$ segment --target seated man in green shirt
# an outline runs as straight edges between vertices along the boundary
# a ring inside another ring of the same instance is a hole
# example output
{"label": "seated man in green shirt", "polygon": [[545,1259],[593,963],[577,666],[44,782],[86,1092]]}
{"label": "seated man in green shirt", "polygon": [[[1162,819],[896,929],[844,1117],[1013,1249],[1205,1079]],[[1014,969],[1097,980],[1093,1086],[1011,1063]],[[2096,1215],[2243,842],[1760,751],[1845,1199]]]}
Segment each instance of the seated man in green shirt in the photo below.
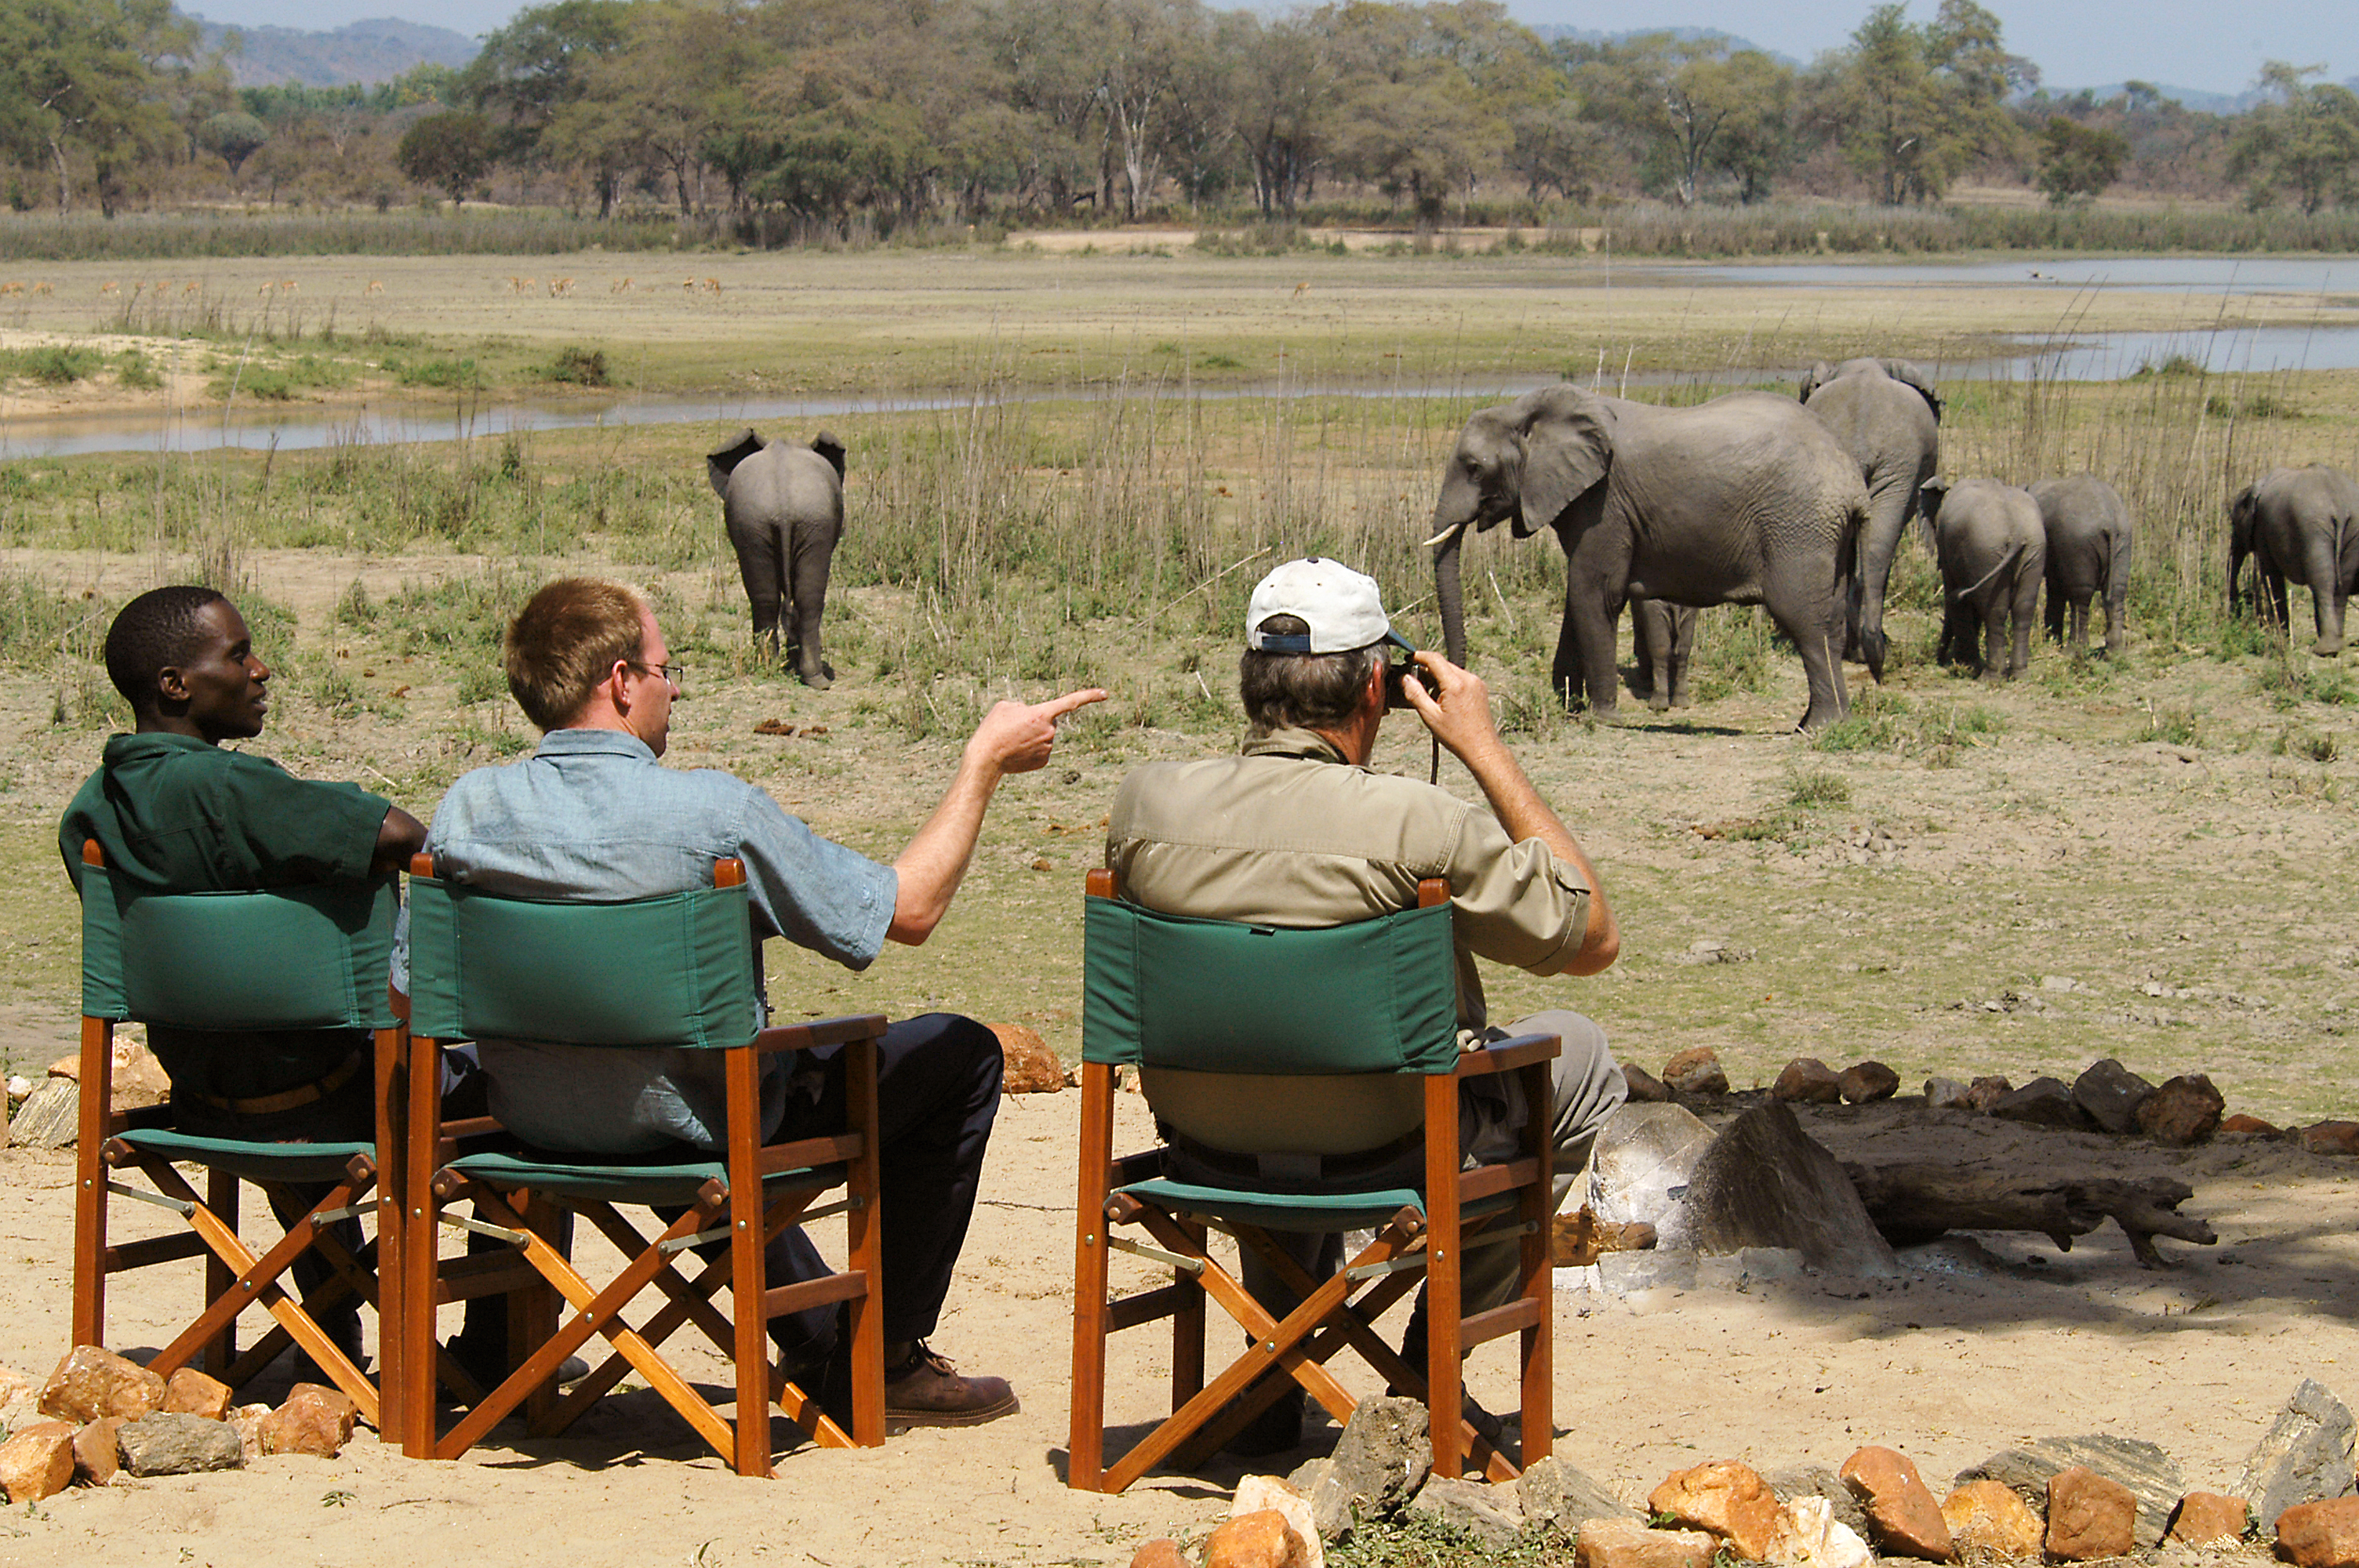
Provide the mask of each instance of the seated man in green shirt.
{"label": "seated man in green shirt", "polygon": [[[109,677],[134,710],[135,732],[109,737],[100,767],[77,792],[60,826],[60,850],[79,891],[84,841],[97,840],[111,874],[147,890],[188,892],[374,881],[394,873],[424,844],[425,827],[408,812],[353,784],[299,779],[271,761],[221,745],[259,736],[268,709],[270,669],[255,655],[245,620],[227,599],[211,589],[175,585],[136,597],[111,624],[104,649]],[[147,1043],[171,1080],[174,1122],[184,1132],[255,1141],[367,1141],[375,1136],[369,1033],[364,1030],[279,1031],[233,1036],[152,1026]],[[357,1303],[323,1316],[321,1326],[355,1360],[360,1359]],[[294,1271],[306,1292],[326,1278],[325,1264],[308,1252]],[[288,1207],[276,1206],[282,1223],[293,1223],[326,1188]],[[347,1219],[349,1247],[359,1246],[357,1224]]]}

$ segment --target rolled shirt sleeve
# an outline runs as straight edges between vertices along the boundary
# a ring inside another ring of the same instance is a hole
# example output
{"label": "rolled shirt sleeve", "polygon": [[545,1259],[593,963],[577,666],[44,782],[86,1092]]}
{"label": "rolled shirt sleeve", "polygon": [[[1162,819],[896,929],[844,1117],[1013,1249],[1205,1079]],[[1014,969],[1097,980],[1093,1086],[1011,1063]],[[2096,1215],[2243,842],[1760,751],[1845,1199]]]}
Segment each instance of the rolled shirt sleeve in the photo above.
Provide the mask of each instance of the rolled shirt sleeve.
{"label": "rolled shirt sleeve", "polygon": [[1576,868],[1558,859],[1545,843],[1536,838],[1512,842],[1497,820],[1486,811],[1468,810],[1462,820],[1460,842],[1450,860],[1450,877],[1460,941],[1471,951],[1492,960],[1544,975],[1560,972],[1580,946],[1587,929],[1591,891]]}

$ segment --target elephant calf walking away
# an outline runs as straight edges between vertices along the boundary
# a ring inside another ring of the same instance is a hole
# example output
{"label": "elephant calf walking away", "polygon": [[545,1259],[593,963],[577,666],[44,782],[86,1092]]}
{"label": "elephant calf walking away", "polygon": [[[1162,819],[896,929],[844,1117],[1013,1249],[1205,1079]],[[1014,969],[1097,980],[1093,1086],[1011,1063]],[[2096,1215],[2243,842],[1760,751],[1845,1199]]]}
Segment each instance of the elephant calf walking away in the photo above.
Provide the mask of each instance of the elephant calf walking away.
{"label": "elephant calf walking away", "polygon": [[765,444],[749,427],[732,444],[707,456],[709,478],[724,501],[724,521],[749,602],[755,636],[777,653],[782,626],[797,674],[805,685],[821,690],[831,686],[834,672],[821,655],[821,622],[832,555],[842,533],[845,448],[833,435],[821,430],[807,448],[782,439]]}
{"label": "elephant calf walking away", "polygon": [[2128,508],[2112,486],[2084,472],[2071,477],[2040,481],[2029,488],[2039,511],[2046,534],[2046,622],[2050,640],[2064,642],[2067,610],[2071,615],[2070,647],[2085,653],[2091,604],[2101,594],[2106,613],[2105,654],[2120,658],[2125,642],[2125,610],[2134,529]]}
{"label": "elephant calf walking away", "polygon": [[2246,554],[2253,556],[2256,575],[2255,597],[2279,627],[2288,624],[2288,583],[2305,585],[2311,590],[2317,637],[2312,652],[2321,656],[2338,656],[2343,643],[2343,622],[2348,599],[2359,589],[2359,483],[2340,470],[2321,463],[2299,469],[2280,467],[2247,486],[2231,503],[2231,551],[2227,582],[2231,611],[2236,609],[2237,583]]}
{"label": "elephant calf walking away", "polygon": [[1938,476],[1926,481],[1920,492],[1920,503],[1934,530],[1936,553],[1944,585],[1944,612],[1938,655],[1941,662],[1976,663],[1984,680],[2009,678],[2027,668],[2034,620],[2045,572],[2045,532],[2038,505],[2027,491],[1980,477],[1951,483]]}

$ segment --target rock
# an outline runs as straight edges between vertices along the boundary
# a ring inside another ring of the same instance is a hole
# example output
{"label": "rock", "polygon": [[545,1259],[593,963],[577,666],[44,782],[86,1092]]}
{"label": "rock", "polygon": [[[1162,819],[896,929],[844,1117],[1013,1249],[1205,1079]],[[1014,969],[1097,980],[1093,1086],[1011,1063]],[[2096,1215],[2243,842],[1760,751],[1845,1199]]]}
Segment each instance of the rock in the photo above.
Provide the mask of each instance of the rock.
{"label": "rock", "polygon": [[1272,1509],[1232,1518],[1216,1528],[1206,1540],[1201,1553],[1201,1568],[1301,1568],[1306,1561],[1307,1543],[1280,1513]]}
{"label": "rock", "polygon": [[34,1398],[37,1393],[37,1386],[31,1378],[5,1365],[0,1365],[0,1409]]}
{"label": "rock", "polygon": [[1700,1260],[1692,1250],[1658,1249],[1641,1252],[1601,1255],[1596,1263],[1599,1288],[1607,1294],[1620,1298],[1658,1288],[1683,1290],[1698,1288]]}
{"label": "rock", "polygon": [[2082,1562],[2126,1556],[2136,1548],[2137,1501],[2129,1489],[2079,1465],[2060,1470],[2049,1482],[2047,1550],[2059,1561]]}
{"label": "rock", "polygon": [[1056,1093],[1067,1086],[1069,1081],[1066,1069],[1036,1032],[1024,1026],[1006,1023],[988,1024],[1003,1050],[1004,1068],[1002,1089],[1003,1094]]}
{"label": "rock", "polygon": [[1856,1190],[1834,1156],[1803,1133],[1789,1107],[1773,1100],[1747,1110],[1730,1123],[1696,1163],[1675,1227],[1666,1226],[1666,1242],[1712,1253],[1732,1252],[1746,1247],[1797,1248],[1811,1268],[1836,1274],[1889,1276],[1899,1271],[1894,1254],[1870,1219]]}
{"label": "rock", "polygon": [[1715,1052],[1710,1046],[1693,1046],[1676,1053],[1666,1062],[1661,1081],[1675,1094],[1682,1096],[1723,1096],[1729,1092],[1729,1082]]}
{"label": "rock", "polygon": [[260,1423],[272,1413],[272,1407],[260,1402],[234,1408],[227,1419],[227,1422],[236,1433],[240,1443],[244,1463],[249,1464],[261,1455]]}
{"label": "rock", "polygon": [[1926,1080],[1924,1094],[1928,1108],[1934,1109],[1966,1109],[1976,1108],[1970,1104],[1971,1092],[1965,1084],[1953,1078],[1935,1076]]}
{"label": "rock", "polygon": [[1777,1534],[1767,1560],[1797,1568],[1866,1568],[1875,1561],[1862,1535],[1833,1518],[1832,1500],[1823,1496],[1810,1495],[1781,1506]]}
{"label": "rock", "polygon": [[2042,1076],[1999,1098],[1988,1108],[1990,1115],[2023,1123],[2074,1130],[2086,1130],[2093,1125],[2073,1097],[2071,1090],[2058,1078]]}
{"label": "rock", "polygon": [[1832,1519],[1864,1538],[1869,1529],[1865,1513],[1845,1482],[1832,1470],[1822,1465],[1796,1465],[1764,1476],[1783,1503],[1789,1505],[1817,1496],[1828,1503]]}
{"label": "rock", "polygon": [[58,1149],[71,1146],[78,1134],[79,1094],[77,1086],[71,1079],[51,1078],[41,1082],[13,1115],[10,1137],[16,1146],[31,1149]]}
{"label": "rock", "polygon": [[1585,1205],[1572,1213],[1554,1215],[1550,1221],[1550,1259],[1552,1267],[1582,1267],[1595,1263],[1600,1256],[1610,1252],[1642,1251],[1653,1249],[1658,1241],[1657,1227],[1643,1220],[1616,1225],[1599,1221],[1593,1209]]}
{"label": "rock", "polygon": [[358,1413],[355,1403],[341,1391],[322,1385],[296,1384],[284,1403],[261,1420],[256,1432],[262,1454],[296,1454],[333,1458],[353,1434]]}
{"label": "rock", "polygon": [[2249,1508],[2243,1498],[2216,1494],[2195,1492],[2182,1498],[2167,1531],[2166,1540],[2190,1546],[2218,1545],[2241,1541],[2249,1527]]}
{"label": "rock", "polygon": [[0,1491],[11,1504],[38,1502],[64,1490],[72,1484],[76,1471],[72,1427],[53,1422],[30,1425],[0,1444]]}
{"label": "rock", "polygon": [[1890,1098],[1897,1091],[1899,1077],[1887,1065],[1869,1059],[1845,1069],[1839,1078],[1840,1094],[1845,1103],[1857,1104],[1881,1100]]}
{"label": "rock", "polygon": [[2255,1522],[2265,1531],[2275,1530],[2279,1515],[2295,1505],[2351,1495],[2354,1491],[2354,1419],[2347,1407],[2322,1385],[2307,1378],[2300,1382],[2247,1459],[2235,1490],[2250,1507]]}
{"label": "rock", "polygon": [[165,1379],[147,1368],[94,1345],[75,1346],[62,1358],[41,1391],[38,1408],[42,1414],[79,1425],[106,1415],[136,1420],[161,1408],[168,1393]]}
{"label": "rock", "polygon": [[1385,1517],[1400,1508],[1424,1483],[1432,1465],[1427,1408],[1420,1400],[1397,1397],[1372,1397],[1359,1401],[1329,1458],[1329,1471],[1310,1492],[1315,1519],[1322,1521],[1354,1510],[1363,1518]]}
{"label": "rock", "polygon": [[[2359,1156],[2359,1123],[2346,1120],[2325,1120],[2299,1130],[2295,1136],[2300,1146],[2309,1152],[2324,1155],[2347,1157]],[[2254,1120],[2248,1117],[2227,1118],[2222,1124],[2222,1130],[2245,1130],[2241,1128],[2231,1127],[2228,1123]]]}
{"label": "rock", "polygon": [[1955,1486],[1987,1477],[2011,1487],[2029,1505],[2045,1508],[2048,1479],[2063,1469],[2079,1464],[2126,1487],[2137,1498],[2136,1544],[2143,1549],[2157,1546],[2185,1485],[2180,1468],[2161,1448],[2150,1443],[2100,1434],[2042,1439],[2024,1448],[2001,1452],[1954,1476]]}
{"label": "rock", "polygon": [[1477,1480],[1436,1476],[1430,1478],[1408,1504],[1408,1512],[1425,1516],[1468,1534],[1495,1551],[1513,1544],[1521,1531],[1524,1520],[1516,1489],[1512,1483],[1495,1486]]}
{"label": "rock", "polygon": [[[170,1083],[160,1065],[143,1044],[119,1036],[112,1045],[111,1109],[117,1114],[166,1103],[170,1098]],[[49,1079],[80,1082],[79,1052],[52,1063],[47,1071]]]}
{"label": "rock", "polygon": [[1782,1070],[1771,1089],[1773,1096],[1785,1101],[1815,1104],[1832,1104],[1842,1098],[1839,1076],[1820,1060],[1812,1058],[1796,1058]]}
{"label": "rock", "polygon": [[[2223,1117],[2219,1129],[2220,1132],[2272,1137],[2283,1136],[2282,1130],[2265,1120],[2246,1114],[2239,1113]],[[2350,1149],[2332,1152],[2359,1153],[2359,1123],[2321,1123],[2318,1126],[2343,1126],[2352,1130],[2354,1141]]]}
{"label": "rock", "polygon": [[1669,1103],[1675,1098],[1668,1086],[1633,1064],[1625,1063],[1622,1068],[1628,1092],[1628,1103]]}
{"label": "rock", "polygon": [[1304,1542],[1303,1568],[1324,1568],[1323,1541],[1314,1523],[1312,1508],[1307,1497],[1288,1482],[1272,1476],[1249,1476],[1240,1479],[1233,1498],[1232,1519],[1260,1511],[1274,1511],[1282,1515]]}
{"label": "rock", "polygon": [[1745,1560],[1758,1562],[1767,1559],[1781,1516],[1777,1498],[1756,1472],[1736,1461],[1714,1461],[1673,1474],[1648,1494],[1647,1507],[1650,1517],[1668,1517],[1674,1525],[1703,1530],[1727,1542]]}
{"label": "rock", "polygon": [[116,1433],[123,1467],[135,1476],[175,1475],[239,1467],[245,1459],[237,1433],[230,1424],[192,1415],[158,1411],[126,1422]]}
{"label": "rock", "polygon": [[1937,1562],[1950,1561],[1955,1552],[1940,1509],[1912,1462],[1890,1448],[1870,1446],[1860,1449],[1845,1461],[1839,1473],[1866,1511],[1871,1541],[1885,1554]]}
{"label": "rock", "polygon": [[1169,1538],[1156,1538],[1144,1542],[1137,1550],[1131,1561],[1131,1568],[1190,1568],[1180,1544]]}
{"label": "rock", "polygon": [[1706,1532],[1658,1530],[1616,1519],[1584,1521],[1580,1528],[1576,1547],[1577,1568],[1711,1568],[1718,1541]]}
{"label": "rock", "polygon": [[1552,1454],[1526,1468],[1516,1485],[1521,1511],[1528,1522],[1553,1523],[1569,1536],[1589,1520],[1615,1520],[1636,1524],[1641,1517],[1592,1477]]}
{"label": "rock", "polygon": [[1986,1076],[1974,1078],[1968,1087],[1967,1108],[1987,1113],[2014,1090],[2011,1082],[2003,1076]]}
{"label": "rock", "polygon": [[74,1435],[72,1443],[77,1479],[87,1486],[104,1486],[111,1483],[120,1469],[118,1433],[125,1422],[118,1417],[102,1417],[82,1427]]}
{"label": "rock", "polygon": [[1696,1164],[1714,1140],[1712,1130],[1687,1108],[1671,1103],[1627,1103],[1612,1114],[1597,1135],[1590,1164],[1587,1206],[1603,1224],[1650,1223],[1660,1229],[1680,1204],[1673,1191],[1688,1187]]}
{"label": "rock", "polygon": [[195,1414],[215,1421],[226,1420],[234,1402],[233,1392],[228,1386],[197,1369],[184,1367],[173,1372],[167,1381],[165,1398],[159,1409],[168,1412]]}
{"label": "rock", "polygon": [[2011,1487],[1996,1480],[1980,1479],[1957,1487],[1940,1507],[1956,1549],[1977,1551],[2004,1557],[2038,1559],[2045,1546],[2045,1530],[2039,1516]]}
{"label": "rock", "polygon": [[2139,1106],[2136,1119],[2139,1130],[2167,1147],[2188,1147],[2209,1141],[2218,1129],[2224,1107],[2223,1098],[2206,1075],[2199,1073],[2172,1077]]}
{"label": "rock", "polygon": [[2155,1093],[2155,1085],[2125,1068],[2117,1059],[2105,1058],[2091,1065],[2072,1085],[2073,1099],[2101,1129],[2121,1136],[2136,1130],[2138,1108]]}
{"label": "rock", "polygon": [[2296,1505],[2284,1510],[2275,1525],[2275,1552],[2277,1557],[2300,1568],[2359,1568],[2359,1498],[2345,1497]]}

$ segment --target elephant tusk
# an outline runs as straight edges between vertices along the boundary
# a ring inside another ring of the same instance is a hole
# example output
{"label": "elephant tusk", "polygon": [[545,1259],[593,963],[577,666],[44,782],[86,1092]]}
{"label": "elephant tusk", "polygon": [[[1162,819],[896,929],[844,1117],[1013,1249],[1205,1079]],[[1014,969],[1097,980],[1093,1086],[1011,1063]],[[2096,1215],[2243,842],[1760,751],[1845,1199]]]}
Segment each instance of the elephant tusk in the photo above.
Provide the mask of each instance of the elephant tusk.
{"label": "elephant tusk", "polygon": [[1462,523],[1445,528],[1425,541],[1419,547],[1428,548],[1438,546],[1462,533],[1469,524]]}

